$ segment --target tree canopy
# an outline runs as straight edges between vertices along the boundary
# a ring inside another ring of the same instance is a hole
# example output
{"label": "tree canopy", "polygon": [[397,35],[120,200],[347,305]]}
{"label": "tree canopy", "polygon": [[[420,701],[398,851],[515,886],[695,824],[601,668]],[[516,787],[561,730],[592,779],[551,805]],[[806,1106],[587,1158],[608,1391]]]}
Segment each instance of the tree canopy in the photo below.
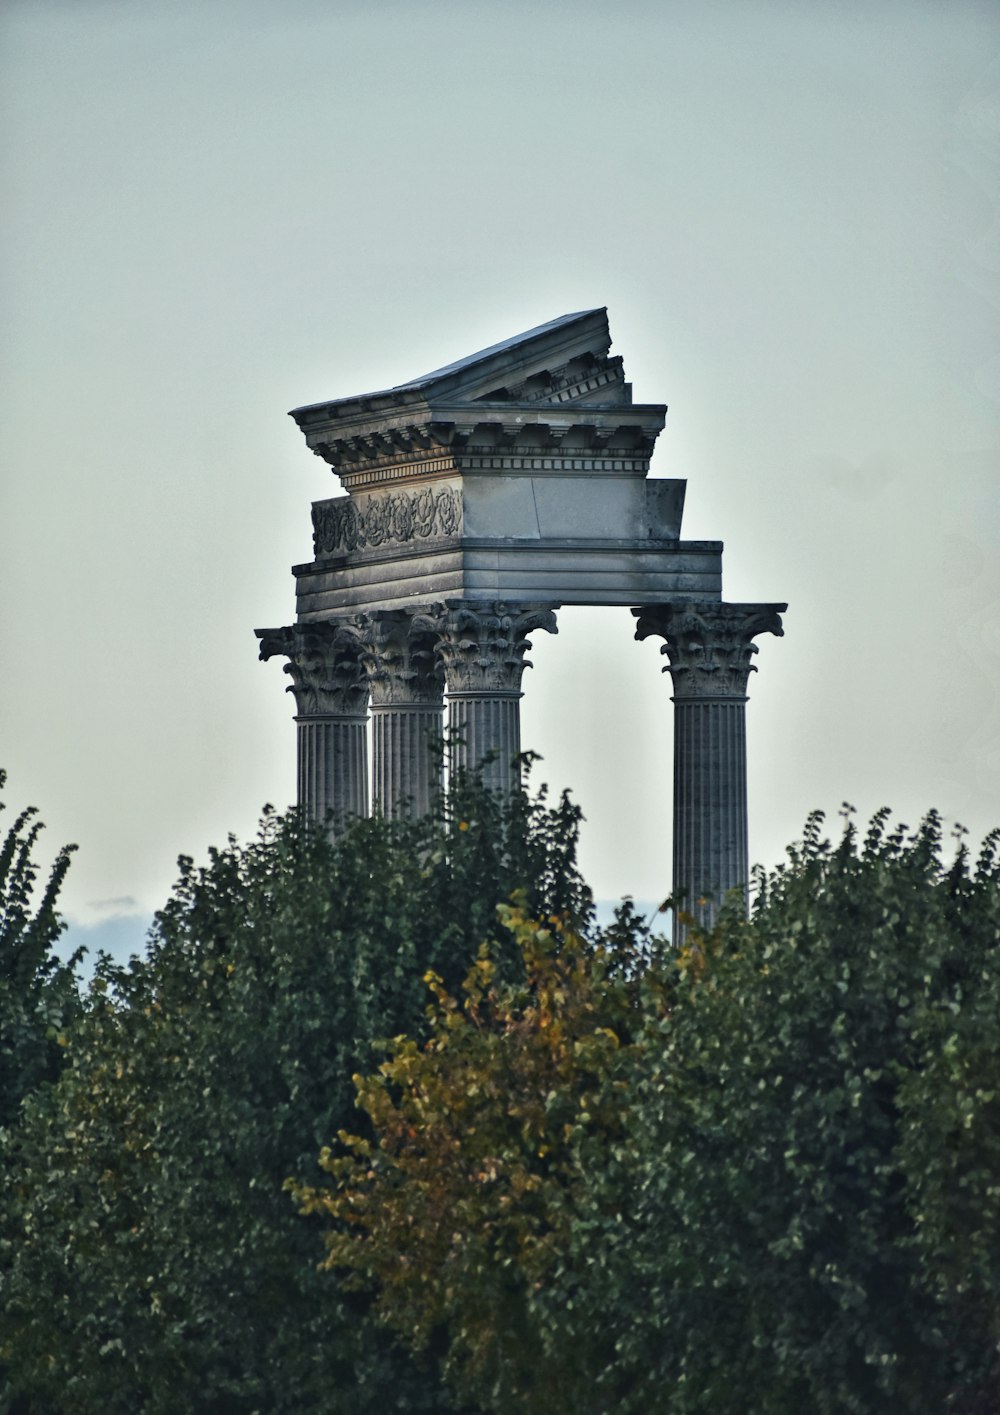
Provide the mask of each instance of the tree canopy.
{"label": "tree canopy", "polygon": [[609,960],[607,940],[590,946],[554,920],[507,914],[524,956],[526,982],[498,979],[484,954],[456,997],[432,977],[431,1038],[397,1038],[381,1071],[356,1082],[373,1134],[346,1135],[322,1156],[335,1186],[299,1189],[305,1213],[329,1215],[328,1265],[377,1292],[382,1317],[417,1350],[436,1339],[456,1389],[486,1410],[605,1411],[777,1415],[997,1410],[1000,1252],[1000,878],[992,839],[972,866],[964,849],[944,864],[939,820],[932,814],[913,835],[878,815],[861,841],[849,820],[836,848],[823,838],[815,817],[784,868],[757,879],[757,905],[749,921],[734,903],[710,934],[692,927],[684,951]]}
{"label": "tree canopy", "polygon": [[538,1412],[643,1415],[995,1415],[1000,1407],[1000,874],[993,837],[976,857],[946,850],[936,815],[911,832],[880,813],[860,836],[849,816],[835,845],[814,817],[782,868],[758,875],[750,918],[734,898],[710,933],[691,925],[680,951],[655,938],[627,903],[602,931],[575,861],[579,811],[520,793],[508,802],[464,781],[424,822],[362,821],[336,843],[298,815],[265,814],[257,839],[214,850],[203,867],[186,858],[141,960],[100,964],[81,998],[52,955],[62,854],[39,910],[28,904],[34,826],[23,816],[4,855],[6,958],[26,960],[1,998],[19,1039],[1,1140],[6,1182],[0,1200],[2,1407],[17,1415],[130,1415],[134,1411]]}
{"label": "tree canopy", "polygon": [[580,1159],[588,1148],[603,1156],[623,1140],[621,1063],[646,1018],[663,1008],[662,977],[638,947],[642,931],[628,910],[612,944],[586,942],[562,915],[532,921],[520,901],[499,911],[518,947],[522,968],[513,979],[497,967],[496,946],[483,945],[456,999],[434,972],[429,973],[431,1035],[423,1045],[411,1037],[397,1037],[377,1075],[354,1079],[372,1131],[339,1135],[346,1154],[323,1150],[319,1161],[339,1182],[336,1190],[291,1185],[306,1214],[327,1212],[338,1222],[328,1235],[327,1268],[378,1281],[378,1315],[420,1352],[446,1332],[445,1371],[463,1397],[496,1409],[553,1411],[590,1409],[574,1370],[575,1342],[555,1351],[544,1341],[531,1298],[560,1269],[571,1246]]}
{"label": "tree canopy", "polygon": [[10,1389],[59,1412],[296,1411],[444,1410],[452,1408],[429,1358],[419,1368],[367,1315],[369,1301],[320,1280],[318,1236],[299,1221],[282,1185],[289,1173],[321,1175],[315,1158],[322,1143],[355,1118],[352,1072],[373,1066],[380,1038],[423,1028],[425,970],[457,983],[483,941],[496,931],[495,903],[522,885],[536,907],[588,917],[591,897],[575,868],[577,808],[520,794],[506,805],[471,783],[459,786],[433,818],[420,822],[363,821],[336,844],[297,815],[265,815],[257,840],[214,850],[204,867],[182,858],[175,892],[155,920],[146,957],[124,968],[102,959],[69,1037],[61,1078],[29,1096],[23,1122],[10,1136],[0,1229],[5,1275],[0,1350],[10,1369]]}

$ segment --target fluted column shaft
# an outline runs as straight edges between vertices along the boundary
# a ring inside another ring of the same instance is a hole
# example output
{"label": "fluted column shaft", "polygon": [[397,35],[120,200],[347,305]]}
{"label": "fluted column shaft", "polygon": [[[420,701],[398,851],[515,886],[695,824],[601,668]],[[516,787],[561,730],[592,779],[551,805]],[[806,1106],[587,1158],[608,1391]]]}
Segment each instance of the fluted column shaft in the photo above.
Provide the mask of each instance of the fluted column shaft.
{"label": "fluted column shaft", "polygon": [[338,834],[351,820],[368,814],[367,717],[368,687],[353,638],[345,633],[343,621],[334,619],[324,622],[257,631],[262,660],[278,654],[290,659],[284,670],[292,679],[287,690],[295,695],[297,710],[298,804],[315,821],[325,823],[331,834]]}
{"label": "fluted column shaft", "polygon": [[426,815],[441,785],[444,676],[435,656],[433,637],[418,621],[414,612],[385,610],[354,616],[352,627],[371,692],[373,806],[388,818]]}
{"label": "fluted column shaft", "polygon": [[297,757],[298,801],[314,819],[321,821],[331,818],[335,825],[368,814],[368,794],[367,717],[330,714],[295,717],[298,725]]}
{"label": "fluted column shaft", "polygon": [[394,702],[372,706],[373,804],[386,817],[421,816],[427,813],[441,785],[442,751],[442,706],[410,705]]}
{"label": "fluted column shaft", "polygon": [[516,760],[520,753],[520,722],[519,705],[522,694],[470,694],[448,691],[449,763],[452,772],[478,772],[484,785],[490,790],[510,791],[518,779]]}
{"label": "fluted column shaft", "polygon": [[780,615],[787,605],[738,605],[701,601],[637,609],[636,637],[661,636],[674,688],[673,896],[675,900],[674,942],[682,942],[686,926],[681,913],[710,928],[726,893],[741,889],[746,904],[749,872],[745,708],[752,655],[758,651],[751,639],[763,632],[782,634]]}
{"label": "fluted column shaft", "polygon": [[749,873],[746,768],[745,699],[680,699],[674,698],[673,894],[683,902],[683,908],[701,924],[710,925],[721,900],[730,889],[743,888],[745,900]]}
{"label": "fluted column shaft", "polygon": [[497,601],[447,601],[424,610],[419,619],[434,634],[436,652],[445,672],[449,709],[449,763],[452,774],[462,771],[478,772],[486,788],[507,793],[519,783],[520,726],[519,711],[523,670],[531,665],[525,656],[531,646],[526,635],[536,629],[558,632],[552,606],[535,604],[508,604]]}

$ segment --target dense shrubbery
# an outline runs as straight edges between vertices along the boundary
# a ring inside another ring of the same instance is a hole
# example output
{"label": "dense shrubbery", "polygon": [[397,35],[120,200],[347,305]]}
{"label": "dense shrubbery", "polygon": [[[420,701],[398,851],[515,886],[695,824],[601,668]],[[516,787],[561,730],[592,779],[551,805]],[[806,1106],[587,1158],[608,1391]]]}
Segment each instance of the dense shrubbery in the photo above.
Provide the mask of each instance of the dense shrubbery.
{"label": "dense shrubbery", "polygon": [[[100,965],[75,1019],[48,949],[59,926],[47,895],[43,947],[13,990],[35,1023],[17,1033],[19,1118],[4,1133],[2,1357],[14,1412],[335,1411],[450,1410],[741,1415],[984,1415],[998,1410],[996,1346],[1000,1331],[1000,878],[993,846],[944,866],[936,817],[911,835],[878,817],[861,841],[851,828],[831,847],[814,819],[783,869],[759,880],[752,918],[734,908],[678,953],[652,938],[627,907],[602,935],[575,866],[577,811],[517,796],[509,809],[464,785],[431,821],[361,824],[336,846],[295,817],[266,816],[257,841],[216,851],[203,869],[187,860],[142,962]],[[304,1218],[281,1190],[293,1173]]]}
{"label": "dense shrubbery", "polygon": [[8,1182],[0,1225],[5,1280],[0,1344],[14,1390],[31,1393],[37,1409],[65,1412],[348,1411],[451,1409],[429,1360],[420,1369],[367,1318],[368,1300],[342,1293],[316,1271],[322,1247],[281,1190],[288,1173],[310,1174],[322,1143],[355,1117],[351,1072],[374,1065],[378,1039],[422,1028],[427,968],[457,983],[482,940],[496,930],[495,902],[525,884],[535,906],[587,917],[591,902],[574,864],[578,811],[518,797],[508,810],[473,787],[459,789],[434,819],[417,823],[362,822],[338,845],[293,816],[266,816],[256,842],[215,851],[204,869],[185,859],[172,897],[155,921],[147,958],[124,968],[102,961],[65,1050],[65,1069],[57,1085],[36,1091],[6,1153]]}
{"label": "dense shrubbery", "polygon": [[822,838],[815,818],[784,869],[758,880],[757,908],[749,922],[735,906],[709,935],[691,931],[685,950],[636,960],[634,924],[593,947],[559,921],[508,915],[524,959],[526,981],[497,981],[485,954],[469,975],[461,1001],[434,980],[433,1034],[425,1045],[400,1038],[379,1074],[357,1084],[375,1136],[348,1137],[323,1159],[336,1187],[300,1190],[307,1213],[329,1213],[328,1263],[376,1291],[383,1318],[417,1349],[436,1339],[449,1377],[463,1396],[494,1412],[662,1412],[666,1415],[934,1414],[948,1410],[996,1411],[1000,1289],[1000,876],[990,841],[972,872],[964,853],[944,868],[938,821],[932,814],[912,837],[877,817],[860,845],[850,824],[836,849]]}

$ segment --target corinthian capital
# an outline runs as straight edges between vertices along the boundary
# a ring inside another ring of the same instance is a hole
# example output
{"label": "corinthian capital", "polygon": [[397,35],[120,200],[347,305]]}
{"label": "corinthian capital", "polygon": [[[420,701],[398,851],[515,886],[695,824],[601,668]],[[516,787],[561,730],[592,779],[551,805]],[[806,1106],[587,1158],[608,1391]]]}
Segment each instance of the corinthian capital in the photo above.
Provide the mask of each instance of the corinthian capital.
{"label": "corinthian capital", "polygon": [[730,604],[712,601],[699,601],[643,607],[631,610],[637,619],[635,639],[641,640],[654,635],[666,639],[661,651],[670,660],[664,670],[671,673],[675,699],[745,697],[750,672],[755,670],[750,658],[758,651],[752,639],[762,633],[783,634],[780,616],[787,604]]}
{"label": "corinthian capital", "polygon": [[449,694],[512,695],[519,693],[523,670],[531,665],[525,656],[531,646],[526,636],[535,629],[558,633],[555,614],[550,604],[471,603],[464,601],[447,601],[425,612],[420,620],[435,632],[437,654],[444,667]]}
{"label": "corinthian capital", "polygon": [[326,621],[315,624],[303,624],[255,631],[260,643],[260,659],[266,660],[273,656],[286,656],[289,661],[283,668],[292,680],[287,689],[295,695],[297,715],[305,717],[319,715],[364,716],[367,710],[368,686],[355,644],[340,621]]}
{"label": "corinthian capital", "polygon": [[433,634],[413,610],[377,610],[355,616],[346,623],[345,630],[354,643],[370,689],[373,707],[413,705],[440,705],[443,691],[443,676],[435,656]]}

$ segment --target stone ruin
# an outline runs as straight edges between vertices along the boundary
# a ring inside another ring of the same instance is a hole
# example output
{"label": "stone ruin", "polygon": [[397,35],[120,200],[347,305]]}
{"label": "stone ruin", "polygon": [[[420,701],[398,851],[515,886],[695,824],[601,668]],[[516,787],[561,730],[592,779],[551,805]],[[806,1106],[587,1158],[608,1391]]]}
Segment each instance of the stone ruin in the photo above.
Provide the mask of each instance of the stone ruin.
{"label": "stone ruin", "polygon": [[256,631],[262,659],[284,656],[296,704],[299,805],[334,832],[375,808],[388,817],[427,812],[440,783],[446,702],[450,767],[479,770],[490,789],[509,790],[518,777],[520,687],[531,633],[556,631],[557,611],[577,605],[623,606],[635,616],[635,638],[661,637],[674,690],[673,893],[697,917],[709,923],[723,893],[748,881],[745,708],[756,635],[781,632],[782,604],[732,604],[721,600],[722,543],[680,538],[686,481],[649,478],[650,457],[665,420],[665,405],[634,403],[620,356],[612,356],[606,309],[595,309],[559,318],[392,389],[300,407],[291,413],[312,451],[331,465],[347,494],[313,503],[313,561],[294,567],[297,614],[293,625]]}

